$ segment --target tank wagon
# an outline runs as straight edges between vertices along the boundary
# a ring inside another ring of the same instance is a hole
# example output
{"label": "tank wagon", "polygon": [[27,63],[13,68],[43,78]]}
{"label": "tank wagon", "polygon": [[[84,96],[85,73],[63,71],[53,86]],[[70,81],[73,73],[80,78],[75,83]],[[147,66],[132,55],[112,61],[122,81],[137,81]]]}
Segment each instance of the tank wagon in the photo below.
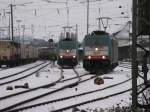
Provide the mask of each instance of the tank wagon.
{"label": "tank wagon", "polygon": [[59,66],[64,67],[70,67],[68,68],[72,67],[71,68],[77,65],[78,63],[78,42],[75,36],[76,35],[71,34],[68,32],[66,32],[66,34],[65,38],[61,38],[58,43],[57,48],[57,53],[58,51],[57,56],[57,62]]}
{"label": "tank wagon", "polygon": [[109,35],[107,32],[101,31],[94,31],[90,34],[85,36],[84,40],[83,41],[83,48],[84,52],[83,59],[83,66],[85,70],[92,72],[97,72],[101,70],[101,71],[106,72],[115,68],[118,64],[118,45],[117,40],[116,40],[110,36]]}

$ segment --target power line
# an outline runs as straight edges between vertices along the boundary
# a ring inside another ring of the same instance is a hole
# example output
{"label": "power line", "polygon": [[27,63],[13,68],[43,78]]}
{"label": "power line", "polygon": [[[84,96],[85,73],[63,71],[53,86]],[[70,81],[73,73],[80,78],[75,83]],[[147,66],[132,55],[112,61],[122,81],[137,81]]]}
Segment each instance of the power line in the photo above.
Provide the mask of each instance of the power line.
{"label": "power line", "polygon": [[[28,21],[33,19],[42,17],[48,14],[49,13],[55,12],[53,11],[55,10],[51,11],[50,11],[44,14],[39,15],[32,17],[30,17],[26,19],[24,19],[24,21]],[[58,13],[58,9],[59,11],[62,10],[66,10],[67,7],[62,7],[64,8],[52,8],[50,9],[55,9]],[[75,7],[79,5],[82,6],[82,4],[78,3],[75,4],[71,6],[68,6],[69,9]],[[34,9],[29,10],[31,11],[35,11],[35,7]],[[49,19],[53,21],[55,20]],[[38,10],[37,7],[36,10]],[[19,8],[19,10],[18,13],[20,10]],[[39,9],[41,9],[40,7]],[[49,9],[48,7],[47,9]],[[28,11],[27,10],[27,12],[28,12]],[[59,13],[60,15],[60,12]],[[20,14],[21,14],[21,13],[20,12]],[[14,18],[15,18],[15,17],[14,16]]]}
{"label": "power line", "polygon": [[[54,12],[55,11],[51,11],[47,12],[43,14],[35,16],[30,18],[24,19],[24,21],[27,21],[33,19],[42,17],[50,13],[50,12]],[[56,8],[55,10],[57,11],[59,9],[59,12],[61,10],[65,10],[67,8],[65,7],[62,8]],[[76,4],[74,5],[68,7],[68,8],[72,8],[77,6],[77,4]],[[78,4],[78,5],[82,5],[80,4]],[[51,18],[50,20],[52,20]]]}

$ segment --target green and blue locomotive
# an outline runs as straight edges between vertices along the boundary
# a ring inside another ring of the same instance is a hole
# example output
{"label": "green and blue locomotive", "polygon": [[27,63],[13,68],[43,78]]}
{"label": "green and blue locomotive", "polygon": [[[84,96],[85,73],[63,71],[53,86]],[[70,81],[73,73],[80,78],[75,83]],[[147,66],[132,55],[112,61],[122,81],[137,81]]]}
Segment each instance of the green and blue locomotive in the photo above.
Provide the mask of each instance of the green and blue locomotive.
{"label": "green and blue locomotive", "polygon": [[84,52],[83,61],[83,67],[88,71],[93,72],[97,72],[101,70],[102,71],[107,72],[108,70],[112,70],[114,68],[118,65],[118,45],[117,40],[111,37],[107,32],[101,31],[94,31],[90,34],[85,36],[85,37],[83,41],[83,48]]}
{"label": "green and blue locomotive", "polygon": [[71,68],[77,65],[78,63],[78,42],[75,36],[74,37],[72,33],[71,35],[68,31],[66,34],[66,37],[65,38],[61,38],[58,43],[57,52],[58,52],[57,55],[58,53],[57,58],[57,62],[59,66],[64,67],[71,67]]}

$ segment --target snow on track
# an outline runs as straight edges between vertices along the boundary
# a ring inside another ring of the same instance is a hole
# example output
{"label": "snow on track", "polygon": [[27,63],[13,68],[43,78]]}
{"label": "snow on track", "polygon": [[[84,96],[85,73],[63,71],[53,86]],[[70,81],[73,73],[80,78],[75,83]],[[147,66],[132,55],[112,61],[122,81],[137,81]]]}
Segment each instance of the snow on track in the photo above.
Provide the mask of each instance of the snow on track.
{"label": "snow on track", "polygon": [[[0,109],[1,107],[1,109],[13,104],[13,101],[16,105],[17,102],[23,101],[27,99],[41,95],[41,94],[49,92],[53,90],[61,87],[69,83],[70,85],[70,82],[69,81],[65,81],[68,82],[63,85],[59,83],[54,87],[56,88],[48,89],[41,89],[37,91],[33,92],[28,95],[24,95],[26,96],[22,95],[21,96],[14,98],[10,98],[0,102],[2,104],[4,105],[1,105]],[[78,80],[76,79],[72,79],[76,82]],[[7,103],[10,102],[12,103]],[[15,103],[14,101],[15,99]],[[72,84],[72,81],[71,82]]]}
{"label": "snow on track", "polygon": [[[64,91],[59,92],[49,96],[50,97],[46,97],[45,100],[42,99],[42,101],[48,101],[55,99],[62,98],[67,96],[76,95],[85,92],[102,88],[128,79],[131,77],[131,70],[125,69],[122,72],[122,67],[117,67],[114,71],[110,73],[103,76],[101,77],[113,77],[113,79],[104,79],[104,84],[99,86],[100,85],[95,85],[93,80],[90,80],[84,83],[80,84],[77,86],[76,87],[67,89]],[[129,81],[122,85],[116,86],[118,87],[113,87],[112,89],[108,89],[104,91],[100,92],[93,93],[85,96],[86,97],[80,97],[64,101],[56,103],[53,103],[49,105],[46,105],[38,107],[31,109],[25,110],[22,112],[32,112],[38,110],[38,112],[49,112],[49,111],[58,109],[64,107],[68,105],[79,103],[79,102],[84,101],[91,99],[92,99],[103,96],[105,95],[105,96],[111,93],[120,92],[118,91],[124,90],[131,87],[131,82]],[[80,72],[83,72],[81,68],[79,68],[79,73],[81,74]],[[35,101],[35,103],[41,102],[39,98],[39,100]],[[30,105],[30,103],[26,104],[29,105]],[[77,87],[77,92],[76,90]]]}
{"label": "snow on track", "polygon": [[9,74],[14,74],[24,70],[33,66],[37,65],[41,63],[43,63],[43,61],[37,61],[34,63],[24,65],[11,68],[5,69],[1,71],[0,72],[0,78],[3,77],[11,75]]}

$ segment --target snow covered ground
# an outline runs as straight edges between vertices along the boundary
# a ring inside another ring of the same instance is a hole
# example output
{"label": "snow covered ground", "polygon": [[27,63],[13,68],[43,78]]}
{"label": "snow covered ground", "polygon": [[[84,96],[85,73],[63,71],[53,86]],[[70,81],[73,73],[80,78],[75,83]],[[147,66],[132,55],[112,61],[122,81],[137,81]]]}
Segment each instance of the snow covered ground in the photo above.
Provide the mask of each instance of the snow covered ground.
{"label": "snow covered ground", "polygon": [[0,70],[0,78],[5,76],[9,76],[8,75],[16,73],[24,70],[31,67],[39,64],[43,62],[41,61],[37,61],[37,62],[25,65],[12,68],[2,70],[1,72]]}
{"label": "snow covered ground", "polygon": [[[113,77],[113,79],[105,79],[103,85],[95,85],[93,79],[84,83],[80,84],[74,88],[70,88],[66,90],[59,92],[42,99],[35,101],[35,103],[45,101],[49,101],[58,98],[62,98],[66,96],[70,96],[78,94],[89,91],[94,90],[95,90],[106,87],[110,85],[117,84],[115,83],[121,82],[130,78],[131,76],[131,70],[122,68],[123,67],[117,67],[113,72],[103,76]],[[48,106],[46,105],[42,106],[32,109],[30,109],[24,112],[31,112],[35,111],[40,112],[45,111],[43,112],[48,112],[52,110],[57,110],[57,109],[65,107],[71,104],[76,104],[81,102],[82,101],[86,101],[90,99],[93,99],[108,95],[109,94],[117,92],[119,90],[123,90],[127,88],[131,88],[131,81],[124,84],[114,88],[106,90],[107,91],[93,93],[85,96],[84,99],[83,99],[79,97],[72,100],[63,101],[58,103],[49,104]],[[94,108],[101,107],[105,108],[108,107],[115,105],[122,100],[125,102],[129,102],[130,92],[129,92],[122,95],[115,97],[94,103],[88,105],[82,106],[80,107],[83,108]],[[77,71],[82,74],[86,72],[81,68],[78,68]],[[68,74],[70,72],[71,72],[70,70],[66,70]],[[71,110],[68,110],[68,112],[71,112]],[[29,105],[31,104],[27,104],[26,106]],[[77,92],[76,90],[77,87]],[[30,103],[32,104],[34,103]]]}
{"label": "snow covered ground", "polygon": [[[108,86],[113,85],[131,78],[131,69],[120,67],[119,66],[115,68],[113,72],[106,74],[101,77],[110,77],[114,79],[104,79],[104,84],[99,85],[95,85],[94,83],[94,79],[90,79],[89,81],[86,81],[72,88],[68,88],[59,92],[57,92],[48,96],[39,99],[29,103],[23,105],[19,107],[18,108],[31,105],[36,104],[47,101],[50,101],[55,99],[62,98],[74,95],[77,95],[86,92],[104,88]],[[125,83],[112,88],[101,91],[96,92],[80,97],[78,97],[64,101],[62,101],[41,106],[30,109],[24,110],[23,112],[50,112],[50,111],[59,109],[73,104],[77,104],[81,102],[106,96],[115,93],[131,88],[131,81],[129,81]],[[60,69],[56,66],[53,67],[50,65],[41,70],[36,74],[31,77],[21,81],[19,82],[23,83],[28,82],[30,87],[32,88],[49,83],[58,80],[60,77]],[[78,108],[86,110],[91,108],[91,110],[96,108],[98,109],[103,108],[107,108],[118,105],[122,106],[126,106],[130,104],[131,102],[131,91],[129,91],[129,92],[109,98],[91,103],[78,107]],[[37,95],[48,91],[52,91],[55,90],[68,83],[68,84],[72,82],[77,80],[78,79],[73,79],[75,80],[67,81],[66,83],[60,82],[62,83],[57,83],[56,86],[48,88],[40,89],[40,93],[38,93],[34,92],[27,96],[22,96],[18,99],[18,103],[20,98],[22,100],[29,97],[37,96]],[[75,77],[75,75],[72,69],[64,69],[63,76],[64,74],[64,79]],[[13,104],[14,100],[10,98],[5,101],[1,101],[0,104],[0,108],[7,107],[8,102]],[[87,73],[82,67],[83,66],[77,66],[76,69],[80,75]],[[86,79],[93,76],[94,75],[89,74],[89,75],[83,77],[82,80]],[[66,111],[68,112],[72,112],[72,109],[68,110]],[[142,80],[138,80],[139,84]],[[18,89],[19,92],[23,89]],[[10,91],[6,91],[10,93],[12,92]],[[1,93],[0,97],[3,96]],[[16,90],[11,90],[14,91]]]}

